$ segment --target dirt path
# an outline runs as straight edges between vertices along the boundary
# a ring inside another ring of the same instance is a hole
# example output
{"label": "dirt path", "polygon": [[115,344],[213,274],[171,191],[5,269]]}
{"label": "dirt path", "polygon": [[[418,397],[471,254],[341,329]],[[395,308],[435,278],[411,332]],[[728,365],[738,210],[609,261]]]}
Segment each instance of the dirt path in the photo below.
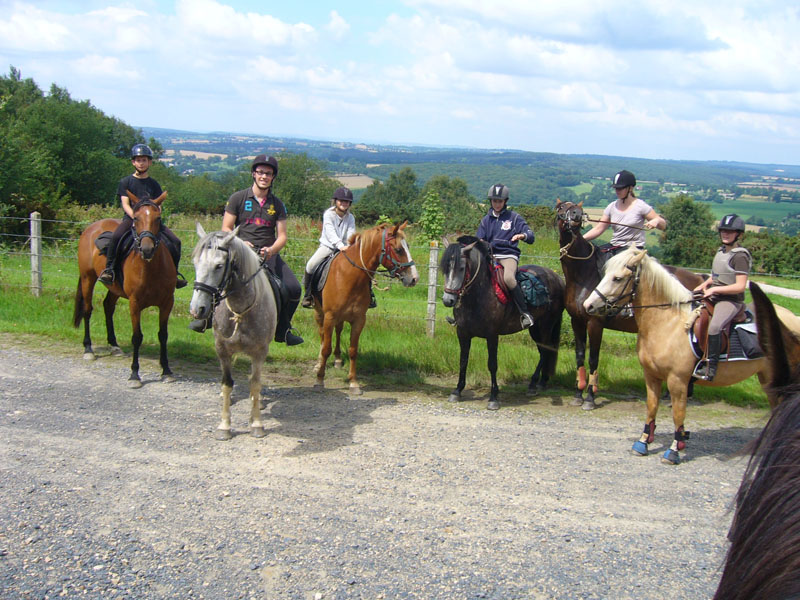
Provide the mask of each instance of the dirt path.
{"label": "dirt path", "polygon": [[[86,364],[74,348],[69,354],[12,346],[4,338],[0,352],[0,409],[0,587],[3,598],[301,598],[709,598],[716,587],[730,515],[727,511],[744,469],[744,459],[731,457],[763,426],[765,413],[716,405],[690,406],[687,424],[693,432],[685,462],[676,468],[660,464],[659,455],[671,441],[671,418],[663,409],[653,455],[637,459],[628,452],[643,423],[643,404],[616,399],[590,414],[568,406],[569,397],[505,398],[514,402],[495,413],[484,410],[486,397],[456,405],[445,403],[449,387],[431,385],[426,393],[373,391],[349,400],[341,377],[330,378],[339,388],[314,393],[305,381],[276,381],[268,371],[265,379],[267,437],[255,440],[246,434],[247,402],[236,403],[232,420],[239,435],[227,443],[213,440],[219,407],[216,365],[174,365],[181,379],[172,385],[157,382],[158,365],[144,361],[142,390],[129,391],[126,385],[129,360],[108,357]],[[233,394],[241,400],[247,387],[239,384]]]}

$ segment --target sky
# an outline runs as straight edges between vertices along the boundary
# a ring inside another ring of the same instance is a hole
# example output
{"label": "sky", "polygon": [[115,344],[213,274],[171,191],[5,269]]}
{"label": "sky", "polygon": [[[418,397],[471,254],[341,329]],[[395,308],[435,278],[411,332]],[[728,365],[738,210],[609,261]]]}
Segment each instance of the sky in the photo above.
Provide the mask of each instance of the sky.
{"label": "sky", "polygon": [[368,143],[510,149],[571,154],[595,154],[660,159],[717,160],[800,165],[800,4],[795,1],[693,0],[391,0],[320,2],[304,0],[273,2],[243,0],[31,1],[0,0],[0,65],[5,76],[12,65],[47,91],[53,82],[108,114],[136,127],[158,127],[201,132],[220,131]]}

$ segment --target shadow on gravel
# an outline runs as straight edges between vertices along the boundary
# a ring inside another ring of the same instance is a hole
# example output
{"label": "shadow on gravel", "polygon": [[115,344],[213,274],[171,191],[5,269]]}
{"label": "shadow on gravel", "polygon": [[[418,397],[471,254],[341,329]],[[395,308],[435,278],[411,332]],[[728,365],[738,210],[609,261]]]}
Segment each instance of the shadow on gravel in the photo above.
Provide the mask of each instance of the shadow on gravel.
{"label": "shadow on gravel", "polygon": [[340,447],[353,444],[353,433],[357,426],[373,422],[372,412],[382,407],[396,404],[396,399],[388,397],[359,397],[352,400],[346,392],[335,390],[314,391],[308,388],[271,388],[266,391],[266,396],[270,405],[264,416],[267,424],[270,420],[278,422],[278,426],[269,426],[268,436],[279,435],[302,441],[296,447],[285,455],[291,457],[333,451]]}
{"label": "shadow on gravel", "polygon": [[[688,442],[686,451],[681,453],[681,461],[686,462],[703,457],[711,457],[723,462],[742,457],[748,455],[747,446],[760,434],[761,428],[753,427],[724,427],[717,429],[690,430],[691,436]],[[672,441],[672,435],[657,430],[655,442],[649,445],[649,455],[662,454],[669,448]],[[639,437],[631,437],[631,443]]]}

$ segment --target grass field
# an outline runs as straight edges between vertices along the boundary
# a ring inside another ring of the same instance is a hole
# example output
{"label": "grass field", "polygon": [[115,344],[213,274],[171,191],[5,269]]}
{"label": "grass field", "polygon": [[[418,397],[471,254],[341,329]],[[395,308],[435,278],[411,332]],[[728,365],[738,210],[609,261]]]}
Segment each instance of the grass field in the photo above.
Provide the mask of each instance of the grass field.
{"label": "grass field", "polygon": [[[391,388],[397,386],[416,387],[424,391],[431,380],[451,386],[456,384],[459,349],[454,329],[444,321],[450,310],[441,305],[441,280],[436,291],[435,337],[427,336],[428,246],[415,243],[412,231],[411,246],[422,279],[417,287],[408,289],[393,280],[378,277],[378,308],[371,310],[360,344],[359,375],[363,385]],[[77,277],[74,240],[47,250],[43,268],[44,293],[38,299],[30,293],[30,261],[27,253],[0,253],[0,331],[21,336],[38,336],[45,345],[49,338],[74,345],[76,355],[82,352],[82,328],[74,329],[71,324]],[[635,351],[635,336],[608,330],[604,335],[600,374],[601,391],[609,397],[644,398],[644,384]],[[171,320],[169,346],[170,356],[196,362],[216,362],[211,333],[198,334],[188,330],[191,285],[176,292],[176,301]],[[507,393],[522,393],[539,357],[536,348],[526,333],[505,336],[500,343],[498,376]],[[312,311],[300,308],[293,322],[307,343],[291,348],[273,343],[268,360],[290,373],[310,372],[318,353],[318,339]],[[290,244],[282,254],[297,275],[302,273],[305,260],[315,248],[318,232],[308,220],[290,220]],[[755,378],[727,389],[696,391],[698,401],[724,400],[733,404],[765,406],[765,399]],[[574,339],[565,313],[555,388],[558,394],[570,394],[574,384]],[[545,265],[559,272],[558,245],[554,232],[540,232],[534,245],[523,245],[522,262]],[[193,220],[173,215],[169,224],[184,242],[182,271],[191,282],[194,274],[189,258],[196,241]],[[474,340],[468,374],[468,387],[488,388],[487,353],[483,340]],[[158,357],[157,311],[148,308],[143,314],[144,356]],[[126,351],[130,351],[130,322],[126,301],[121,301],[115,316],[118,339]],[[95,295],[92,334],[95,345],[106,344],[101,303],[103,292],[99,285]],[[775,301],[799,314],[800,301],[774,297]],[[219,223],[209,219],[202,224],[209,231],[219,228]],[[329,377],[346,377],[344,372],[329,372]],[[769,281],[782,286],[783,280]]]}

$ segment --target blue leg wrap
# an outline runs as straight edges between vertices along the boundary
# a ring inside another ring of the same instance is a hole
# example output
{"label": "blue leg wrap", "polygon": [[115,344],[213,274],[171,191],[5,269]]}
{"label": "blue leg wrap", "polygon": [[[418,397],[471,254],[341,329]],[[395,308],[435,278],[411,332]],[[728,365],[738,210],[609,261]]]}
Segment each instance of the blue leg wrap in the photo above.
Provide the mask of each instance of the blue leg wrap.
{"label": "blue leg wrap", "polygon": [[637,440],[632,447],[632,451],[637,454],[643,456],[648,455],[648,445],[641,441]]}

